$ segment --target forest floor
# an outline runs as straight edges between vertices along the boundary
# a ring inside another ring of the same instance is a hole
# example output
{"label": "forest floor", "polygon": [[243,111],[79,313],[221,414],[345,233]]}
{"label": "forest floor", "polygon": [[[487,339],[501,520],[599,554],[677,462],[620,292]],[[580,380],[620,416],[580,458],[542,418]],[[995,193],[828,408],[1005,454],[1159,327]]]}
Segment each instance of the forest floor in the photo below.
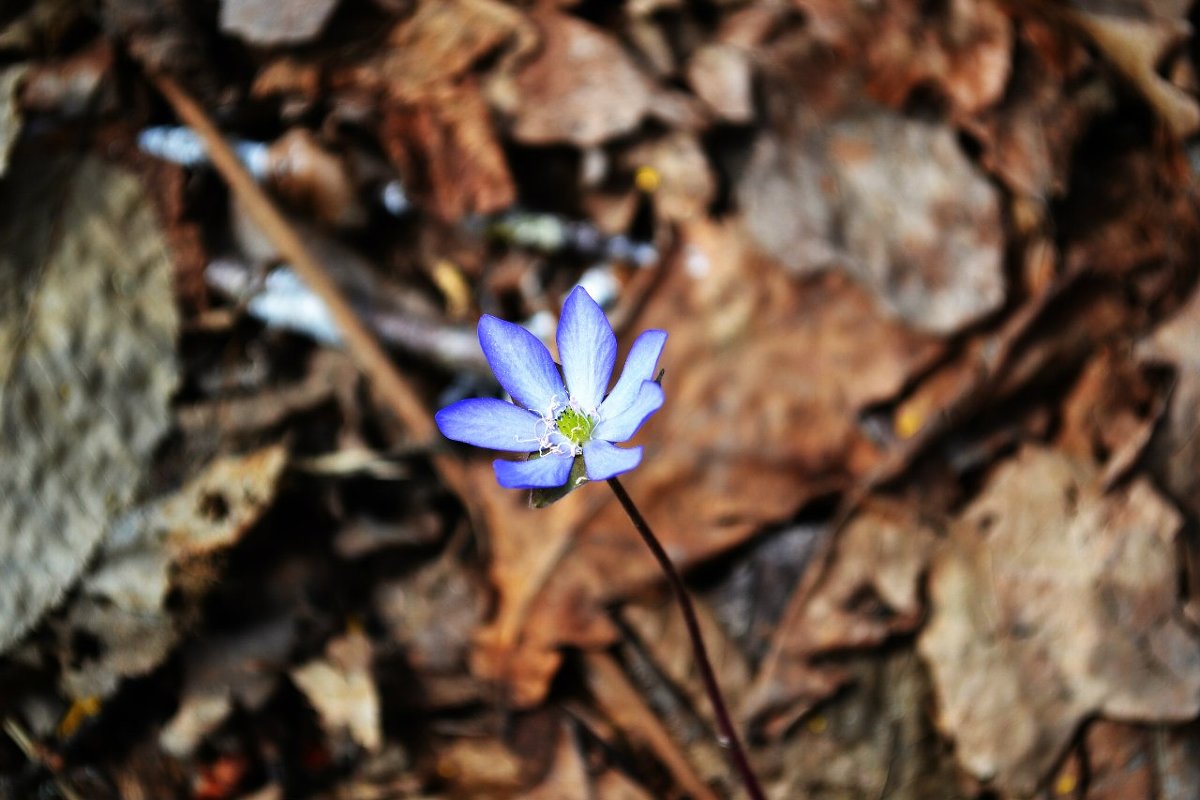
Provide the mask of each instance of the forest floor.
{"label": "forest floor", "polygon": [[504,397],[475,338],[481,313],[524,324],[550,346],[564,297],[580,284],[607,310],[624,354],[640,330],[666,330],[664,405],[635,437],[644,459],[621,480],[688,580],[720,682],[770,798],[1200,798],[1200,293],[1197,288],[1199,83],[1190,4],[1179,0],[1016,0],[503,2],[499,0],[36,0],[0,8],[0,798],[98,799],[505,798],[625,800],[744,797],[715,729],[677,603],[607,485],[588,484],[543,509],[496,483],[489,453],[448,443],[433,424],[436,410],[464,397]]}

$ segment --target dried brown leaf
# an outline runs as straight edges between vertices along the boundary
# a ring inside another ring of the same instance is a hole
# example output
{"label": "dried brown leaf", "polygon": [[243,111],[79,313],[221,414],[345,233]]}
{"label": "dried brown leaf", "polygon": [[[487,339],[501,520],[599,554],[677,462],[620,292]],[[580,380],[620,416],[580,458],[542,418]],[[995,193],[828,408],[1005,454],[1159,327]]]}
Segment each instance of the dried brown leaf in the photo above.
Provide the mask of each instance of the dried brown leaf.
{"label": "dried brown leaf", "polygon": [[312,40],[320,33],[341,0],[222,0],[220,12],[220,27],[223,32],[237,36],[250,44],[267,47],[301,44]]}
{"label": "dried brown leaf", "polygon": [[653,191],[655,212],[670,221],[698,220],[706,214],[717,193],[717,183],[697,136],[686,132],[677,132],[638,145],[625,154],[622,160],[634,171],[647,168],[653,170],[655,185]]}
{"label": "dried brown leaf", "polygon": [[384,113],[381,135],[390,158],[396,165],[414,194],[423,197],[432,211],[446,220],[454,220],[471,213],[491,213],[510,206],[515,200],[515,189],[508,165],[493,128],[490,113],[479,90],[472,82],[466,81],[453,87],[447,87],[435,101],[416,106],[388,107]]}
{"label": "dried brown leaf", "polygon": [[28,112],[56,115],[61,118],[76,119],[87,115],[112,111],[116,104],[116,91],[112,72],[115,58],[111,42],[103,39],[68,57],[39,63],[31,68],[21,92],[21,105]]}
{"label": "dried brown leaf", "polygon": [[396,104],[423,104],[438,100],[447,87],[452,86],[478,61],[508,42],[512,42],[514,51],[509,58],[516,58],[533,47],[537,38],[536,30],[520,10],[497,0],[422,0],[412,15],[398,24],[389,34],[387,45],[369,59],[334,77],[335,84],[383,91]]}
{"label": "dried brown leaf", "polygon": [[1175,372],[1175,379],[1163,423],[1152,443],[1149,455],[1149,465],[1168,492],[1194,514],[1200,514],[1200,460],[1200,362],[1200,292],[1194,292],[1190,300],[1137,346],[1137,357],[1143,362],[1171,366]]}
{"label": "dried brown leaf", "polygon": [[839,68],[860,71],[867,91],[876,99],[897,110],[905,106],[915,91],[922,88],[936,92],[947,101],[950,116],[960,119],[967,118],[999,100],[1008,80],[1011,59],[1012,25],[1000,2],[956,0],[931,7],[916,0],[901,0],[878,5],[846,3],[835,0],[795,0],[808,16],[813,38],[845,55]]}
{"label": "dried brown leaf", "polygon": [[688,83],[699,98],[722,119],[732,124],[746,124],[752,122],[755,111],[753,93],[753,72],[750,54],[744,49],[728,43],[713,43],[701,47],[691,58],[687,67]]}
{"label": "dried brown leaf", "polygon": [[831,120],[803,109],[794,116],[788,134],[768,133],[760,138],[737,188],[747,230],[761,247],[801,275],[838,267],[866,285],[884,308],[918,330],[949,334],[997,310],[1005,296],[1002,256],[1004,246],[998,192],[964,155],[949,127],[903,118],[887,110],[866,108]]}
{"label": "dried brown leaf", "polygon": [[1045,776],[1082,720],[1097,712],[1117,719],[1184,720],[1200,712],[1200,658],[1195,637],[1178,621],[1174,540],[1181,518],[1144,480],[1102,496],[1093,470],[1056,453],[1030,447],[997,468],[984,491],[955,524],[948,547],[935,559],[930,578],[931,620],[919,639],[919,650],[932,671],[939,705],[939,727],[955,739],[958,757],[970,772],[1007,790],[1028,794]]}
{"label": "dried brown leaf", "polygon": [[1110,89],[1097,79],[1087,81],[1079,76],[1089,61],[1086,48],[1054,28],[1034,19],[1018,19],[1017,55],[1008,89],[1002,101],[967,123],[966,127],[982,146],[980,163],[1014,191],[1044,201],[1065,194],[1070,176],[1072,151],[1093,118],[1112,109],[1115,99]]}
{"label": "dried brown leaf", "polygon": [[[812,656],[825,652],[876,646],[895,635],[912,631],[923,617],[919,585],[935,546],[935,535],[910,506],[896,501],[875,500],[864,506],[840,533],[828,566],[816,588],[796,594],[775,633],[770,653],[759,671],[746,706],[747,715],[756,716],[802,701],[804,709],[824,698],[813,693],[814,688],[832,691],[843,682],[845,670],[831,669],[823,686],[812,677],[822,669],[809,663]],[[824,568],[819,562],[811,568]]]}
{"label": "dried brown leaf", "polygon": [[338,227],[353,227],[366,224],[367,212],[358,198],[357,191],[342,160],[321,146],[316,137],[306,129],[297,127],[290,130],[274,143],[269,150],[269,171],[273,187],[292,205],[309,213],[325,224]]}
{"label": "dried brown leaf", "polygon": [[489,92],[492,101],[512,117],[511,134],[517,141],[532,145],[566,143],[586,147],[597,145],[634,129],[651,108],[653,96],[649,82],[619,45],[605,32],[578,18],[560,12],[542,11],[534,17],[542,33],[542,47],[535,57],[513,75],[492,85]]}
{"label": "dried brown leaf", "polygon": [[371,670],[372,658],[372,644],[362,632],[354,631],[332,640],[327,644],[325,656],[290,670],[291,679],[317,712],[321,725],[330,736],[339,736],[346,733],[366,751],[377,751],[382,745],[380,699]]}
{"label": "dried brown leaf", "polygon": [[[124,678],[145,674],[160,664],[177,643],[196,604],[213,581],[210,555],[232,545],[269,508],[286,461],[286,449],[277,445],[241,458],[223,458],[212,463],[177,493],[126,515],[113,526],[61,622],[55,622],[62,642],[63,690],[74,699],[110,696]],[[69,644],[83,634],[99,647],[98,655],[73,654]]]}
{"label": "dried brown leaf", "polygon": [[570,730],[564,725],[560,731],[553,761],[549,772],[541,782],[522,796],[531,800],[591,800],[593,793],[586,763]]}
{"label": "dried brown leaf", "polygon": [[848,666],[855,686],[826,703],[769,752],[781,772],[774,791],[775,797],[852,798],[856,800],[956,800],[977,795],[960,788],[953,760],[939,742],[927,712],[931,698],[926,674],[912,650],[905,647],[866,658]]}
{"label": "dried brown leaf", "polygon": [[251,710],[261,707],[275,687],[279,676],[287,668],[287,658],[293,646],[297,628],[295,620],[285,616],[256,624],[226,636],[212,637],[193,643],[184,654],[185,678],[178,709],[159,734],[158,741],[164,751],[178,758],[189,757],[206,737],[220,726],[232,711],[235,702]]}
{"label": "dried brown leaf", "polygon": [[1105,3],[1078,2],[1064,14],[1069,21],[1088,36],[1111,63],[1137,89],[1175,137],[1182,139],[1200,130],[1200,106],[1196,99],[1158,74],[1158,62],[1168,50],[1190,35],[1190,26],[1185,17],[1186,8],[1155,10],[1138,9],[1136,13],[1113,13]]}

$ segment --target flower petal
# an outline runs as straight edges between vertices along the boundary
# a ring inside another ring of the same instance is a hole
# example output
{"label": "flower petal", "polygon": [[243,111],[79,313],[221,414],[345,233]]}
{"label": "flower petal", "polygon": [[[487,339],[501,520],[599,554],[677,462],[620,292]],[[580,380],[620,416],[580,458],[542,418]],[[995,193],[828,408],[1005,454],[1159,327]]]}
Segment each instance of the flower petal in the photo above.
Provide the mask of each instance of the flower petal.
{"label": "flower petal", "polygon": [[575,287],[564,304],[557,331],[557,346],[567,386],[571,396],[585,413],[593,414],[600,404],[611,377],[616,355],[616,337],[603,311],[582,287]]}
{"label": "flower petal", "polygon": [[655,376],[654,372],[667,338],[667,332],[660,330],[647,330],[638,336],[631,348],[623,368],[622,373],[612,391],[599,407],[599,416],[601,420],[620,415],[634,404],[640,394],[643,382],[653,380]]}
{"label": "flower petal", "polygon": [[513,461],[495,460],[493,465],[497,480],[505,488],[518,489],[553,488],[563,486],[567,480],[575,457],[568,455],[548,454],[542,457],[523,461]]}
{"label": "flower petal", "polygon": [[602,415],[592,432],[592,438],[613,442],[624,442],[631,438],[648,418],[662,406],[665,398],[661,386],[652,380],[642,381],[640,389],[633,402],[621,412],[611,417]]}
{"label": "flower petal", "polygon": [[583,445],[583,453],[588,479],[594,481],[606,480],[614,476],[633,469],[641,462],[643,448],[640,446],[627,449],[618,447],[606,441],[592,439]]}
{"label": "flower petal", "polygon": [[538,436],[545,424],[537,415],[507,402],[493,398],[472,398],[459,401],[439,411],[435,416],[436,423],[446,438],[480,447],[515,452],[533,452],[539,449]]}
{"label": "flower petal", "polygon": [[549,351],[532,333],[520,326],[489,315],[482,315],[478,327],[478,337],[486,358],[500,384],[520,405],[540,413],[547,413],[555,402],[560,408],[565,404],[567,393]]}

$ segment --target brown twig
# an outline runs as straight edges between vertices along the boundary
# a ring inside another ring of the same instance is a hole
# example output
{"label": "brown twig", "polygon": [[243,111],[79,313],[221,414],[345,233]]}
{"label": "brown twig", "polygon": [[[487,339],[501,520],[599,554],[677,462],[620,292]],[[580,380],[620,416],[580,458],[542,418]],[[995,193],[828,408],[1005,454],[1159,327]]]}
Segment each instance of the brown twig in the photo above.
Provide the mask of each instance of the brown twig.
{"label": "brown twig", "polygon": [[614,477],[608,479],[608,483],[639,534],[656,559],[667,578],[683,614],[694,656],[707,694],[713,709],[722,744],[728,751],[734,766],[752,800],[765,800],[766,796],[751,765],[726,705],[709,658],[693,603],[682,579],[665,550],[618,479]]}
{"label": "brown twig", "polygon": [[[170,77],[156,74],[152,79],[181,121],[193,129],[204,141],[211,162],[253,221],[308,286],[327,306],[344,340],[346,349],[363,373],[414,439],[420,442],[434,442],[438,434],[431,415],[418,394],[398,372],[387,354],[361,320],[322,266],[311,254],[295,230],[243,166],[202,107]],[[433,462],[443,481],[462,498],[468,497],[463,470],[457,462],[442,456],[434,456]]]}

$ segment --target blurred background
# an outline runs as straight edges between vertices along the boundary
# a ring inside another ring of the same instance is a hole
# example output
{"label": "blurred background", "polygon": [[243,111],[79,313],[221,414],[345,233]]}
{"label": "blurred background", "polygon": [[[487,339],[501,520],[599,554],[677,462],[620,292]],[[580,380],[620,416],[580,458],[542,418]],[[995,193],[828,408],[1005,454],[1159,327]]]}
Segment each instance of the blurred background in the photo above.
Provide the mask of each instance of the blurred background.
{"label": "blurred background", "polygon": [[474,331],[482,312],[523,324],[551,346],[562,299],[580,284],[605,308],[625,350],[640,330],[666,329],[664,407],[636,437],[646,456],[624,483],[692,587],[719,677],[771,798],[1200,798],[1200,308],[1195,170],[1200,167],[1194,10],[1181,0],[708,0],[529,0],[28,0],[0,5],[0,798],[710,799],[742,796],[715,732],[677,609],[652,560],[605,486],[587,486],[545,509],[495,484],[489,455],[441,439],[431,414],[462,397],[501,397]]}

